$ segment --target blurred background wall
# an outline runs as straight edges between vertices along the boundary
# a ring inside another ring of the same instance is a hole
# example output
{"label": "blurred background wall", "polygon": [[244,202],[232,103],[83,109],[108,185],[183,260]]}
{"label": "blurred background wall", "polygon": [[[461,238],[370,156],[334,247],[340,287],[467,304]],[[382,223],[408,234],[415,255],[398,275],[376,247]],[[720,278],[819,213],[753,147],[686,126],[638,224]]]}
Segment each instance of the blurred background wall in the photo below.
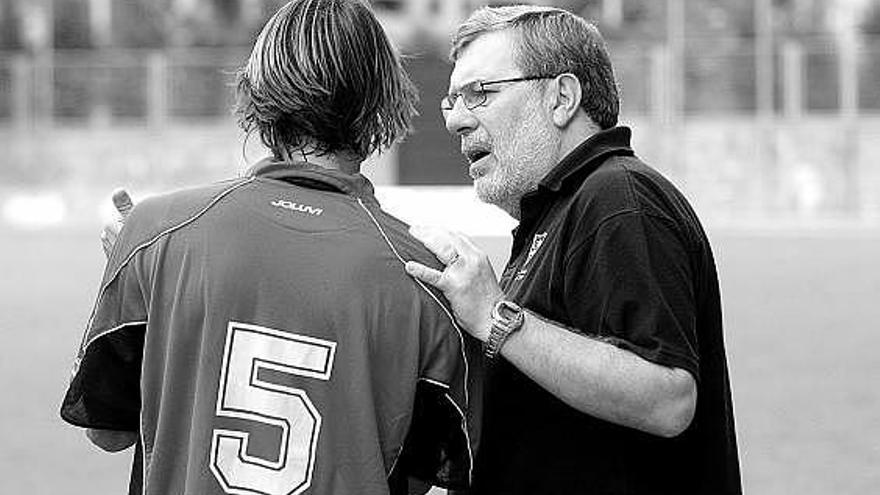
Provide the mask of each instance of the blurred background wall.
{"label": "blurred background wall", "polygon": [[[622,91],[622,123],[635,127],[636,151],[684,188],[704,216],[719,220],[880,223],[880,38],[880,2],[876,0],[548,0],[536,2],[564,7],[595,21],[608,40]],[[93,215],[96,191],[104,193],[116,184],[143,189],[163,189],[235,174],[264,153],[252,142],[247,149],[230,113],[232,77],[265,19],[282,4],[283,0],[0,0],[0,206],[7,221],[73,221]],[[455,141],[444,132],[437,102],[446,89],[448,37],[454,25],[478,5],[507,3],[475,0],[379,0],[372,2],[384,25],[407,57],[407,64],[422,93],[422,109],[413,135],[396,149],[377,158],[367,171],[377,184],[425,185],[464,184],[468,181]],[[45,211],[42,220],[24,218],[33,210]]]}

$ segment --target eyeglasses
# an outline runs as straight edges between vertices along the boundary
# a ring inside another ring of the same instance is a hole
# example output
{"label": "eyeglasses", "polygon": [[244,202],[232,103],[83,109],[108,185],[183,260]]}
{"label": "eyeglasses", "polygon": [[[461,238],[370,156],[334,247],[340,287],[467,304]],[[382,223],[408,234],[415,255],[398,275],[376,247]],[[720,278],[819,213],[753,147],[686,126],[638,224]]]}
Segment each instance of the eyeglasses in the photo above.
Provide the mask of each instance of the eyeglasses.
{"label": "eyeglasses", "polygon": [[443,97],[440,102],[440,107],[442,111],[447,112],[452,110],[460,96],[463,100],[466,109],[471,110],[484,104],[487,100],[487,95],[486,86],[498,84],[546,79],[551,79],[557,76],[546,76],[542,75],[485,81],[475,81],[465,85],[457,92],[449,94]]}

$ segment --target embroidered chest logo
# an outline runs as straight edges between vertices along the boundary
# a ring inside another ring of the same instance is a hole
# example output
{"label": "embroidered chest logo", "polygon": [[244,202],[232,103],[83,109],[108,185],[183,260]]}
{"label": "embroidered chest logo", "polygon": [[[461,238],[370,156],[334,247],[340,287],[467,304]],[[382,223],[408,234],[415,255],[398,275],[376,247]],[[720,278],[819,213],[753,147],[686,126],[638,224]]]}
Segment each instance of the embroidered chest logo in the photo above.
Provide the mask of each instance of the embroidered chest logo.
{"label": "embroidered chest logo", "polygon": [[279,208],[283,208],[292,211],[304,213],[315,216],[319,216],[323,213],[323,209],[321,208],[311,206],[297,203],[283,199],[278,199],[269,203],[270,205]]}
{"label": "embroidered chest logo", "polygon": [[548,234],[547,231],[539,234],[535,234],[525,260],[521,268],[517,273],[515,279],[520,281],[528,272],[528,266],[530,262],[535,255],[539,251],[546,239]]}

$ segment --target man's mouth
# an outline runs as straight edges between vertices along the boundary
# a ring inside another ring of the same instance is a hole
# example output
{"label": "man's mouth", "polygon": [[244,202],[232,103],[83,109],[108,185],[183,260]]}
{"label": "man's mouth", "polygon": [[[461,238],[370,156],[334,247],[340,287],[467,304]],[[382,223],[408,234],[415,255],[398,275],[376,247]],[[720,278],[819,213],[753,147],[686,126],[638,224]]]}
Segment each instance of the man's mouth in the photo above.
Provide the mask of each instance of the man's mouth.
{"label": "man's mouth", "polygon": [[461,152],[466,159],[469,165],[469,175],[474,181],[487,173],[489,169],[489,163],[481,163],[482,160],[492,154],[492,146],[486,141],[474,139],[467,142],[462,141]]}
{"label": "man's mouth", "polygon": [[477,180],[488,172],[488,166],[479,162],[483,159],[487,157],[491,154],[487,149],[476,147],[470,149],[465,152],[465,156],[469,164],[469,168],[468,173],[472,180]]}
{"label": "man's mouth", "polygon": [[473,164],[490,154],[488,150],[481,148],[474,148],[466,151],[466,157],[469,163]]}

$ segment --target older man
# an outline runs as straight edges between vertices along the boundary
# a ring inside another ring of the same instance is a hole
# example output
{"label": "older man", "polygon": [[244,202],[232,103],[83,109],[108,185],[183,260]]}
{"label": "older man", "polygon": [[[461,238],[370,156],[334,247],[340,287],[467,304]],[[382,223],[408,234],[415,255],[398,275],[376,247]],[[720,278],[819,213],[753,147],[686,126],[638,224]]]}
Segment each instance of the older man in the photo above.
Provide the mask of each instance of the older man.
{"label": "older man", "polygon": [[483,432],[472,494],[739,494],[741,489],[732,405],[723,339],[719,289],[711,248],[695,213],[681,193],[665,178],[637,158],[630,146],[630,129],[617,126],[619,102],[611,64],[602,37],[591,24],[567,12],[553,8],[516,6],[480,9],[461,25],[453,41],[449,94],[441,102],[448,131],[459,138],[478,197],[503,209],[520,222],[514,233],[512,255],[498,283],[485,254],[460,234],[425,229],[413,231],[447,266],[441,271],[411,261],[406,267],[412,275],[443,290],[464,328],[484,343],[491,364],[486,378]]}

